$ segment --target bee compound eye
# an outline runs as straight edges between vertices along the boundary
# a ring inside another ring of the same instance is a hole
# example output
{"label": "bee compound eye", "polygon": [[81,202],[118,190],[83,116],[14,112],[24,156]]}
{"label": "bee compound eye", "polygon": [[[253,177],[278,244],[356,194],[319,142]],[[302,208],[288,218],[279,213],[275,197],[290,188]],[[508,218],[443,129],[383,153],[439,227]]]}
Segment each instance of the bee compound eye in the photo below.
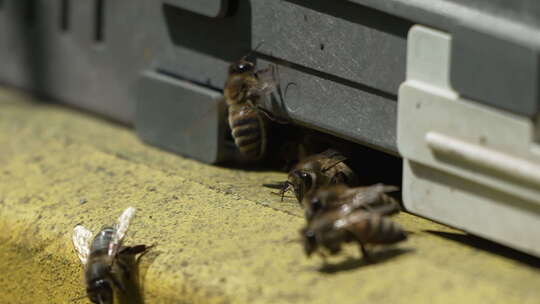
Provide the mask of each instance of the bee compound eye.
{"label": "bee compound eye", "polygon": [[306,172],[302,172],[300,175],[301,178],[304,184],[306,189],[310,189],[313,183],[313,180],[310,174]]}
{"label": "bee compound eye", "polygon": [[246,62],[244,61],[238,63],[233,66],[233,72],[238,73],[242,73],[247,72],[251,70],[253,70],[254,65],[250,62]]}

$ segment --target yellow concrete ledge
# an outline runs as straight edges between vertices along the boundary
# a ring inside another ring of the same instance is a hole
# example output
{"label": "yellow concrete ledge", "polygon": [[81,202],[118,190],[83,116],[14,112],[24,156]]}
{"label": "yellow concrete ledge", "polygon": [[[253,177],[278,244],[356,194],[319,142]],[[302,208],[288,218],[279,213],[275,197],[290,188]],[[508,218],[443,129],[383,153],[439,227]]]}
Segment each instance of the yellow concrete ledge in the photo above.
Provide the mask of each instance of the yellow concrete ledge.
{"label": "yellow concrete ledge", "polygon": [[[244,171],[208,166],[142,145],[130,129],[60,106],[30,102],[28,96],[4,88],[0,93],[0,267],[0,303],[70,303],[72,299],[84,294],[82,271],[70,241],[73,226],[79,222],[94,230],[113,221],[129,204],[138,208],[138,215],[132,223],[127,243],[158,244],[141,261],[141,273],[146,303],[492,303],[540,303],[540,277],[538,260],[408,214],[400,214],[396,220],[414,235],[397,250],[381,252],[379,264],[367,265],[350,260],[333,269],[320,270],[321,261],[316,258],[309,260],[304,257],[300,245],[294,242],[303,223],[301,212],[294,201],[281,202],[260,184],[285,179],[282,173]],[[336,263],[359,255],[356,247],[350,247]]]}

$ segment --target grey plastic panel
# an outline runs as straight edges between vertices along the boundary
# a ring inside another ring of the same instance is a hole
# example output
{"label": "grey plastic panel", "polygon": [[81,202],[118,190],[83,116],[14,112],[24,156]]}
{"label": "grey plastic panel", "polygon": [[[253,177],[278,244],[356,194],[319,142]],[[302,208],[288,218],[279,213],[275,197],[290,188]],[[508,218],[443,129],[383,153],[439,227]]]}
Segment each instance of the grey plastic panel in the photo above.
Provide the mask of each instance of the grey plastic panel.
{"label": "grey plastic panel", "polygon": [[[290,85],[283,104],[267,107],[278,114],[289,113],[289,118],[296,123],[314,128],[391,153],[396,153],[395,134],[395,122],[396,94],[399,84],[404,78],[406,41],[404,37],[410,23],[375,11],[363,12],[357,8],[358,17],[353,17],[349,5],[344,2],[329,6],[323,1],[310,2],[311,8],[288,2],[262,1],[242,2],[234,16],[216,20],[193,14],[176,6],[167,5],[162,8],[170,40],[169,44],[158,53],[156,63],[158,70],[216,88],[222,88],[229,63],[247,54],[250,49],[259,47],[256,52],[259,64],[263,66],[271,62],[279,66],[279,77],[283,88],[291,82],[297,84],[299,96],[293,96],[294,88]],[[315,40],[317,36],[326,38],[325,50],[321,50],[318,42],[315,49],[321,53],[308,62],[303,60],[303,54],[312,53],[307,49],[300,52],[294,51],[292,41],[305,44],[309,35]],[[305,13],[311,22],[301,28],[296,23],[305,21],[296,17]],[[356,41],[350,43],[350,37],[339,36],[334,34],[356,32]],[[327,115],[316,115],[320,110],[329,106],[333,109]],[[202,28],[202,32],[185,32],[186,27]],[[332,33],[323,29],[333,24]],[[333,9],[324,13],[321,5]],[[364,45],[368,39],[376,47]],[[348,19],[339,18],[339,13],[346,14]],[[295,110],[291,111],[294,105],[303,105]],[[274,53],[274,46],[281,53]],[[377,26],[371,29],[367,24]],[[200,36],[207,38],[200,42]]]}
{"label": "grey plastic panel", "polygon": [[156,51],[154,59],[154,68],[197,82],[202,83],[214,88],[222,88],[227,76],[227,69],[230,62],[237,60],[251,50],[252,41],[251,28],[251,8],[249,0],[239,6],[234,15],[226,18],[211,18],[188,11],[172,5],[163,5],[152,11],[152,19],[158,20],[154,30],[161,45]]}
{"label": "grey plastic panel", "polygon": [[389,93],[396,94],[399,85],[405,78],[406,34],[412,23],[378,11],[341,1],[326,1],[322,0],[304,1],[290,0],[285,2],[259,0],[252,2],[253,10],[253,48],[261,44],[258,51],[267,55],[350,81],[363,84],[374,89]]}
{"label": "grey plastic panel", "polygon": [[153,72],[143,74],[139,83],[136,116],[136,130],[139,136],[146,142],[177,153],[208,163],[216,163],[225,159],[225,115],[226,111],[224,102],[220,93],[191,83]]}
{"label": "grey plastic panel", "polygon": [[452,46],[453,53],[451,71],[453,84],[457,90],[476,101],[500,108],[521,115],[536,117],[540,108],[540,101],[537,93],[539,82],[537,57],[540,53],[540,2],[535,0],[519,0],[515,1],[497,0],[389,0],[385,1],[371,0],[348,0],[352,2],[367,6],[451,33],[456,44]]}
{"label": "grey plastic panel", "polygon": [[[147,1],[131,0],[105,1],[102,29],[103,33],[103,41],[95,41],[96,20],[95,15],[96,1],[74,0],[70,1],[69,18],[69,28],[61,29],[61,0],[27,0],[23,1],[5,0],[0,15],[0,78],[2,82],[31,90],[47,96],[109,117],[125,123],[131,123],[134,118],[134,103],[133,85],[138,76],[139,71],[150,63],[152,49],[151,36],[146,35],[134,35],[134,33],[145,33],[146,27],[143,16],[156,6]],[[28,16],[33,14],[34,18],[29,20]]]}
{"label": "grey plastic panel", "polygon": [[229,0],[195,0],[197,1],[189,0],[166,0],[165,3],[172,4],[178,7],[200,14],[210,17],[223,17],[226,15],[229,4]]}
{"label": "grey plastic panel", "polygon": [[258,60],[258,64],[262,69],[270,64],[276,64],[281,93],[276,93],[267,101],[266,108],[283,117],[290,119],[296,123],[328,133],[390,153],[396,154],[396,113],[397,103],[390,96],[382,95],[376,90],[370,90],[360,86],[353,86],[347,83],[342,83],[322,77],[316,77],[297,69],[263,60]]}
{"label": "grey plastic panel", "polygon": [[539,95],[540,75],[540,50],[530,49],[497,37],[463,27],[458,27],[452,40],[452,61],[451,80],[453,87],[463,96],[495,106],[502,109],[511,111],[518,114],[531,117],[538,113],[540,105]]}
{"label": "grey plastic panel", "polygon": [[[419,23],[432,26],[439,29],[450,30],[457,22],[467,21],[474,24],[481,25],[485,22],[485,16],[489,15],[495,17],[502,23],[506,20],[510,20],[517,21],[524,24],[536,27],[540,26],[540,2],[533,0],[515,0],[511,1],[503,0],[399,0],[388,0],[384,1],[374,0],[347,0],[351,2],[372,8]],[[499,31],[504,31],[504,25],[501,26],[492,30]]]}
{"label": "grey plastic panel", "polygon": [[[395,154],[395,112],[397,88],[405,78],[405,34],[413,23],[429,24],[452,34],[460,44],[456,44],[456,51],[471,56],[475,37],[461,33],[458,26],[473,29],[529,51],[540,48],[537,30],[539,8],[535,1],[439,0],[374,0],[308,1],[294,0],[278,1],[256,0],[165,0],[161,1],[127,0],[103,1],[101,9],[97,5],[100,1],[76,0],[4,0],[0,13],[0,81],[35,91],[50,97],[109,117],[128,124],[138,124],[135,111],[139,75],[145,71],[159,71],[213,91],[222,90],[228,65],[259,45],[255,53],[261,60],[276,63],[280,68],[282,86],[292,83],[280,109],[270,105],[273,110],[288,113],[294,122],[317,129]],[[535,87],[530,85],[535,76],[533,68],[527,67],[526,80],[502,95],[503,85],[491,91],[503,97],[517,91],[528,92],[520,101],[486,95],[487,76],[478,75],[475,82],[456,83],[456,87],[475,100],[526,115],[538,112]],[[453,75],[460,79],[467,71],[468,59],[462,56],[452,64]],[[192,98],[185,90],[173,90],[179,100]],[[478,64],[484,66],[491,64],[489,56],[477,56]],[[68,2],[71,6],[66,10],[61,4]],[[514,67],[510,64],[505,67],[505,73]]]}
{"label": "grey plastic panel", "polygon": [[410,211],[527,252],[540,257],[539,235],[535,232],[540,228],[540,155],[537,145],[533,142],[534,126],[528,117],[509,114],[492,107],[467,100],[450,87],[450,59],[452,51],[452,38],[449,34],[422,26],[414,26],[409,37],[407,80],[400,88],[398,111],[398,148],[404,160],[403,191],[404,206]]}

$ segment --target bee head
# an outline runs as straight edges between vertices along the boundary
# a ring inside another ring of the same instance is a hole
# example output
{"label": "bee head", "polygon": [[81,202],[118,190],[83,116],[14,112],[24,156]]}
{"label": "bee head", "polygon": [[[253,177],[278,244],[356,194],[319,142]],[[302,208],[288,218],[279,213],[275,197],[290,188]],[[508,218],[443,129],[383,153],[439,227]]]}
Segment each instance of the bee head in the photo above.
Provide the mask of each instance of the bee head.
{"label": "bee head", "polygon": [[87,294],[90,299],[93,303],[100,304],[113,304],[113,290],[110,284],[107,280],[103,279],[98,279],[93,281],[88,284],[87,290]]}
{"label": "bee head", "polygon": [[242,59],[238,61],[231,64],[229,68],[229,74],[241,74],[245,73],[252,72],[255,70],[255,63],[252,62],[244,59]]}
{"label": "bee head", "polygon": [[346,189],[346,187],[342,185],[334,185],[330,186],[324,186],[316,190],[309,193],[305,198],[303,204],[305,208],[305,215],[307,220],[310,220],[322,211],[323,209],[328,208],[329,204],[340,198],[338,194]]}
{"label": "bee head", "polygon": [[294,190],[296,196],[299,202],[302,202],[306,194],[311,191],[312,188],[315,184],[316,177],[314,173],[310,171],[304,170],[296,170],[290,173],[290,180]]}
{"label": "bee head", "polygon": [[313,231],[308,228],[301,229],[301,233],[303,244],[305,254],[309,257],[314,253],[318,246],[315,234]]}

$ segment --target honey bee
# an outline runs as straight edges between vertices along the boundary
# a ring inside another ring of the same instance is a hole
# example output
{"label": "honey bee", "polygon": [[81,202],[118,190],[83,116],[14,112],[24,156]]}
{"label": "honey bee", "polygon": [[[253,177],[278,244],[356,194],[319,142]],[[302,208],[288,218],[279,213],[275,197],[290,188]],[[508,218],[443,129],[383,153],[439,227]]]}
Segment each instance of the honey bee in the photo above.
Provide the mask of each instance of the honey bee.
{"label": "honey bee", "polygon": [[293,191],[299,203],[302,203],[304,196],[309,193],[323,186],[338,184],[344,184],[352,186],[358,184],[358,177],[344,162],[347,158],[335,150],[329,149],[321,153],[310,156],[300,162],[289,172],[287,181],[283,183],[280,193],[283,199],[284,194],[292,188]]}
{"label": "honey bee", "polygon": [[305,212],[305,218],[309,221],[319,214],[332,210],[334,210],[344,215],[359,209],[370,211],[376,209],[378,214],[389,215],[400,212],[400,207],[398,201],[386,193],[398,191],[399,187],[387,185],[380,183],[371,186],[350,188],[343,184],[325,186],[311,192],[305,196],[302,202]]}
{"label": "honey bee", "polygon": [[228,108],[228,121],[234,141],[239,150],[247,159],[254,160],[259,160],[264,157],[266,151],[267,141],[267,122],[264,116],[269,117],[271,116],[259,106],[260,100],[263,96],[268,95],[276,87],[276,83],[273,78],[274,66],[261,70],[256,70],[256,64],[244,57],[238,61],[231,64],[228,71],[228,77],[225,84],[224,93],[225,98]]}
{"label": "honey bee", "polygon": [[300,231],[305,253],[309,258],[316,251],[326,260],[325,250],[331,255],[337,255],[341,250],[342,244],[346,243],[355,242],[359,245],[363,258],[369,261],[370,258],[365,246],[369,244],[375,245],[386,244],[393,244],[401,241],[406,240],[407,236],[403,229],[397,224],[375,210],[370,211],[360,210],[356,210],[345,215],[337,210],[321,213],[308,222],[307,226]]}
{"label": "honey bee", "polygon": [[113,286],[125,293],[126,289],[122,283],[123,278],[129,277],[129,269],[122,261],[122,256],[135,255],[143,252],[150,248],[145,245],[127,246],[122,246],[122,241],[126,234],[129,224],[135,213],[135,208],[129,207],[122,213],[118,219],[118,223],[112,227],[105,227],[100,230],[92,240],[92,232],[78,224],[74,229],[72,240],[76,251],[81,262],[85,268],[85,272],[86,292],[88,297],[93,303],[102,304],[112,304],[114,300]]}

